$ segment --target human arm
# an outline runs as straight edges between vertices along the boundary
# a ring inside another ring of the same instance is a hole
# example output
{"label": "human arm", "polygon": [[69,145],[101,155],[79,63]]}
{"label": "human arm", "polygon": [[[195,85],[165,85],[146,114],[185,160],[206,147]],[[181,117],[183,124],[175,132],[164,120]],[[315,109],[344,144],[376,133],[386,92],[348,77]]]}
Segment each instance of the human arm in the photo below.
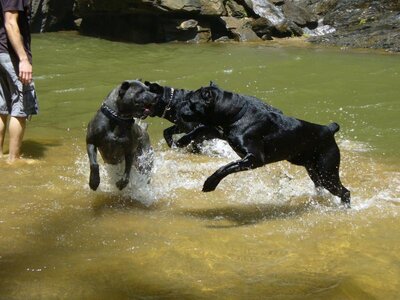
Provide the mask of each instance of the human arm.
{"label": "human arm", "polygon": [[28,56],[25,50],[23,42],[23,38],[20,32],[18,24],[18,20],[19,12],[17,11],[5,11],[4,18],[5,16],[5,27],[8,38],[15,52],[19,59],[19,78],[23,84],[29,84],[32,80],[32,66],[28,58]]}

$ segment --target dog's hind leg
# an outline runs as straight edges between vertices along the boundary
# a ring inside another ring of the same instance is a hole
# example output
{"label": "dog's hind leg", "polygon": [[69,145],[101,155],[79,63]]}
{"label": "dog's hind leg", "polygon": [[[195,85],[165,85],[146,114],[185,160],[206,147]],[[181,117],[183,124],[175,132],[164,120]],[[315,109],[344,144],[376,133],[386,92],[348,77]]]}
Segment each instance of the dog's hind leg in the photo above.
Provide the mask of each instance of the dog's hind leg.
{"label": "dog's hind leg", "polygon": [[318,189],[322,187],[322,183],[317,171],[316,172],[316,168],[314,166],[307,164],[305,167],[310,178],[312,180],[314,184],[316,189]]}
{"label": "dog's hind leg", "polygon": [[87,153],[89,158],[90,166],[90,170],[89,185],[92,190],[97,190],[98,187],[100,183],[100,181],[99,166],[97,162],[97,148],[95,145],[91,144],[87,144]]}
{"label": "dog's hind leg", "polygon": [[345,207],[350,208],[350,191],[343,186],[340,180],[339,175],[340,174],[335,174],[334,172],[330,172],[321,176],[322,178],[322,186],[328,190],[332,194],[341,198],[341,202]]}
{"label": "dog's hind leg", "polygon": [[129,182],[130,174],[133,163],[133,157],[132,153],[130,153],[125,155],[125,168],[124,173],[121,179],[118,181],[116,183],[117,188],[120,190],[124,189],[128,184]]}

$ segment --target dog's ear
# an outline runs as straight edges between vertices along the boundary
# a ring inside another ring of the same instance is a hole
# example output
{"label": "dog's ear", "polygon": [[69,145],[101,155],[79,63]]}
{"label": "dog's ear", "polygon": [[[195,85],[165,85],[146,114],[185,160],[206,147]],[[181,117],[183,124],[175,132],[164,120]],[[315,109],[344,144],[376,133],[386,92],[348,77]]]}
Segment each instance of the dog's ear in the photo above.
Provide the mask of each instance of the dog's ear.
{"label": "dog's ear", "polygon": [[208,88],[202,88],[201,95],[201,96],[205,101],[206,104],[210,104],[213,103],[215,96],[212,89]]}
{"label": "dog's ear", "polygon": [[145,81],[145,85],[149,87],[150,92],[158,94],[163,94],[164,91],[163,87],[156,83],[152,83],[152,82]]}
{"label": "dog's ear", "polygon": [[128,89],[129,89],[130,85],[131,85],[129,81],[124,81],[121,85],[119,89],[119,97],[122,98],[123,98],[123,97]]}
{"label": "dog's ear", "polygon": [[210,81],[210,85],[208,86],[213,87],[214,87],[218,88],[217,84],[216,84],[212,81]]}

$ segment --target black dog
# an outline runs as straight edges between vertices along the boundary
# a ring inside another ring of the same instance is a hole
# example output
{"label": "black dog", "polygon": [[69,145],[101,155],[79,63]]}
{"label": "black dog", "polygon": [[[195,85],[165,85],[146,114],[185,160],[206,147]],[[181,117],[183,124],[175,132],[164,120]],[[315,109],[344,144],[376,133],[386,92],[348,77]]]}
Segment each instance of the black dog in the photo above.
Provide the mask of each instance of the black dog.
{"label": "black dog", "polygon": [[92,190],[96,190],[100,182],[99,166],[97,162],[97,151],[98,149],[105,163],[115,165],[125,160],[125,168],[123,176],[115,185],[121,190],[127,186],[132,165],[134,164],[142,173],[148,172],[152,165],[151,161],[144,164],[139,164],[138,159],[141,155],[145,155],[151,152],[150,140],[147,131],[136,123],[134,117],[141,117],[146,116],[149,112],[145,105],[157,103],[157,95],[149,91],[149,88],[140,81],[126,81],[116,88],[108,95],[92,120],[88,124],[86,140],[88,157],[90,162],[90,174],[89,185]]}
{"label": "black dog", "polygon": [[325,188],[334,195],[340,197],[343,204],[350,207],[350,192],[341,183],[339,176],[340,153],[333,134],[339,130],[339,124],[333,123],[326,126],[311,123],[268,110],[254,103],[254,97],[250,102],[247,97],[222,90],[212,83],[209,87],[201,88],[188,95],[188,100],[181,112],[183,120],[205,124],[180,139],[179,144],[184,145],[208,126],[222,128],[224,137],[233,149],[242,159],[220,168],[205,181],[203,188],[204,192],[213,191],[224,177],[232,173],[257,168],[269,163],[286,160],[296,165],[300,165],[305,167],[310,177],[316,186]]}
{"label": "black dog", "polygon": [[[165,129],[163,132],[164,139],[170,148],[174,143],[173,137],[175,134],[186,133],[190,132],[201,124],[198,122],[188,122],[183,120],[180,114],[180,112],[184,104],[186,96],[193,91],[182,89],[176,89],[166,86],[161,86],[156,83],[145,81],[145,85],[148,85],[150,91],[159,95],[157,104],[153,106],[150,114],[151,118],[155,116],[166,119],[172,123],[174,123],[174,125]],[[202,134],[196,137],[196,139],[193,143],[194,151],[198,152],[200,144],[205,140],[217,138],[222,138],[222,132],[216,128],[209,127],[203,131]]]}
{"label": "black dog", "polygon": [[[163,135],[169,147],[171,147],[174,142],[173,135],[183,133],[188,133],[201,125],[199,122],[190,122],[183,120],[181,113],[182,109],[186,103],[186,97],[194,91],[181,89],[175,89],[171,87],[161,86],[159,84],[146,81],[145,83],[150,89],[150,91],[159,95],[158,102],[151,110],[150,116],[157,116],[166,119],[174,124],[174,125],[165,129]],[[194,149],[196,152],[203,141],[216,138],[220,139],[224,139],[221,128],[208,126],[209,127],[203,127],[200,134],[200,130],[195,138],[184,145],[178,140],[175,144],[179,147],[183,147],[187,145],[191,142],[193,142]],[[276,112],[281,113],[281,111],[251,96],[245,96],[251,101],[255,102],[254,105]]]}

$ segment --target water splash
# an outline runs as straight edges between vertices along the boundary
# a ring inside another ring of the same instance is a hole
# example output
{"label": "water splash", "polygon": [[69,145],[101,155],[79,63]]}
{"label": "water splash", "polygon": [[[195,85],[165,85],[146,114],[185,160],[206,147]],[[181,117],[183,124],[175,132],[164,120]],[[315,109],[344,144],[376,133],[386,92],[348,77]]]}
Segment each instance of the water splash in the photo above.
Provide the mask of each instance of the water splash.
{"label": "water splash", "polygon": [[[161,200],[169,204],[190,194],[202,197],[201,189],[205,179],[220,167],[239,158],[225,141],[219,140],[211,140],[203,143],[200,155],[195,155],[185,150],[179,149],[166,149],[164,144],[161,140],[154,153],[154,164],[151,173],[146,175],[140,174],[136,169],[132,170],[129,184],[123,191],[119,191],[114,184],[123,174],[123,164],[116,166],[100,164],[100,174],[101,178],[100,191],[120,195],[149,206]],[[245,205],[259,205],[272,204],[277,206],[300,205],[311,206],[321,211],[328,211],[340,207],[340,199],[323,190],[316,190],[304,169],[285,162],[279,162],[256,169],[230,175],[221,182],[217,189],[227,203],[239,203]],[[369,144],[346,140],[338,140],[345,159],[341,166],[342,180],[352,193],[352,211],[357,212],[373,207],[379,207],[383,210],[400,204],[400,172],[387,171],[384,166],[370,159],[366,159],[359,155],[370,150]],[[85,156],[80,155],[76,163],[78,171],[85,180],[84,186],[86,190],[90,191],[87,182],[89,175],[89,164]]]}

